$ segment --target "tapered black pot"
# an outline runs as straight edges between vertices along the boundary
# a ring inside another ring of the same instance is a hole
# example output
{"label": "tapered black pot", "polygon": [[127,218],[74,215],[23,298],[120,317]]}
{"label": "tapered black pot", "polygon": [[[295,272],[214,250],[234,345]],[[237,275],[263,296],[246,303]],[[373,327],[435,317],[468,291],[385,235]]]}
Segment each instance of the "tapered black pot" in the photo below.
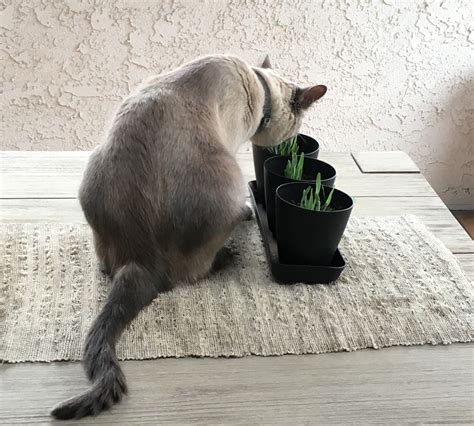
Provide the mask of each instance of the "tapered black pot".
{"label": "tapered black pot", "polygon": [[[330,206],[333,206],[334,210],[328,211],[314,211],[298,207],[304,189],[308,187],[308,183],[297,182],[281,185],[276,192],[276,230],[279,258],[281,262],[290,264],[311,265],[320,265],[325,266],[330,265],[350,217],[353,205],[352,197],[335,188]],[[332,190],[327,185],[324,189],[326,196]]]}
{"label": "tapered black pot", "polygon": [[[266,203],[266,209],[269,227],[272,233],[276,235],[275,230],[275,192],[280,185],[295,181],[284,176],[284,170],[288,161],[292,158],[289,156],[277,156],[267,160],[264,165],[264,191]],[[305,158],[303,169],[303,182],[310,184],[314,184],[318,172],[321,173],[321,181],[323,185],[333,187],[336,177],[336,170],[329,164],[322,161],[311,158]]]}
{"label": "tapered black pot", "polygon": [[[256,179],[258,196],[265,206],[264,187],[264,164],[267,159],[277,155],[273,153],[266,148],[252,145],[254,166]],[[305,154],[305,157],[317,159],[319,152],[319,143],[313,138],[307,135],[301,134],[297,134],[297,141],[299,150]]]}

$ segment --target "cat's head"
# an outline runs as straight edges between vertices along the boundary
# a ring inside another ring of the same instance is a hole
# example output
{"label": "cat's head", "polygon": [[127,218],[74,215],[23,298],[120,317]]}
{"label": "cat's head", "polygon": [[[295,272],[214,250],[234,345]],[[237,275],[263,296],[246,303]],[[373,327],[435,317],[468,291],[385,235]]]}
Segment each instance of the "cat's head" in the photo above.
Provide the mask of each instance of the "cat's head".
{"label": "cat's head", "polygon": [[294,83],[283,78],[276,73],[271,67],[268,55],[260,68],[253,69],[264,78],[269,88],[271,95],[271,119],[268,127],[263,127],[251,138],[251,142],[260,146],[274,146],[291,137],[297,134],[301,126],[304,113],[309,107],[326,93],[327,89],[325,85],[319,85],[302,88]]}

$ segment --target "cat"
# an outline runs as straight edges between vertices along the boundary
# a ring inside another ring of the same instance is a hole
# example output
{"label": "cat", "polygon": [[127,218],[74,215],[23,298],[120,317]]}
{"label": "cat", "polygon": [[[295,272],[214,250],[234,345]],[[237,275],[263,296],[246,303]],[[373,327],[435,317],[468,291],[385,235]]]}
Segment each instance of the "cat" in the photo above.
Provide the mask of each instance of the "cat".
{"label": "cat", "polygon": [[226,240],[235,226],[252,213],[244,202],[246,192],[242,174],[235,157],[238,148],[248,140],[259,146],[273,146],[297,133],[305,110],[326,93],[326,87],[322,85],[302,88],[278,75],[271,67],[267,56],[261,67],[253,67],[237,57],[226,55],[209,55],[185,64],[173,71],[152,77],[122,103],[114,119],[105,142],[94,150],[87,165],[79,191],[80,204],[93,233],[95,249],[102,268],[112,278],[112,288],[102,309],[89,330],[85,345],[83,363],[92,387],[81,394],[59,404],[50,413],[57,419],[79,418],[97,414],[120,400],[127,391],[126,382],[115,353],[116,343],[125,327],[160,293],[170,291],[178,282],[193,282],[207,275]]}

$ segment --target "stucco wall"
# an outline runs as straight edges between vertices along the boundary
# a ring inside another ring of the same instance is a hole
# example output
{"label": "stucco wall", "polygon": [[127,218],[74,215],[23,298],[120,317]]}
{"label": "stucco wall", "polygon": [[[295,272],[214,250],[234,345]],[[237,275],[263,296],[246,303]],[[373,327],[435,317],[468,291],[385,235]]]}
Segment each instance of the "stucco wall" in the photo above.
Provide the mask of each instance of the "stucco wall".
{"label": "stucco wall", "polygon": [[2,96],[0,134],[2,149],[49,150],[90,149],[101,141],[107,123],[121,99],[145,77],[174,67],[201,54],[218,52],[238,54],[256,65],[267,51],[277,69],[303,83],[325,83],[330,89],[323,102],[312,110],[307,119],[306,128],[320,140],[325,151],[402,149],[408,152],[446,202],[457,207],[474,206],[474,16],[472,0],[433,1],[395,0],[364,1],[360,0],[292,1],[250,1],[230,0],[208,1],[189,0],[161,1],[57,1],[7,0],[0,3],[1,65]]}

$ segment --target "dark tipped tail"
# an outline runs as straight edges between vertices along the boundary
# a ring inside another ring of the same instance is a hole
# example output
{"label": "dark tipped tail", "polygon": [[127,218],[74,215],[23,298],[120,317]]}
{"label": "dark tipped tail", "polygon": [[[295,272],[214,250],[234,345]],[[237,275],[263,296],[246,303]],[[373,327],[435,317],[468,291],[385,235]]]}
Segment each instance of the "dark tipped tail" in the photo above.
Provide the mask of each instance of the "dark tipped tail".
{"label": "dark tipped tail", "polygon": [[52,410],[51,415],[58,419],[76,419],[90,415],[96,415],[121,400],[122,396],[127,392],[125,377],[118,362],[115,351],[116,342],[126,325],[132,321],[140,311],[152,301],[158,293],[169,290],[169,283],[165,274],[144,267],[132,262],[121,268],[114,276],[112,288],[105,305],[91,327],[86,342],[84,354],[84,366],[92,385],[87,391],[61,403]]}
{"label": "dark tipped tail", "polygon": [[70,419],[78,419],[90,415],[94,416],[107,409],[114,403],[119,402],[126,391],[125,377],[119,366],[117,370],[111,369],[107,371],[85,392],[63,402],[58,405],[51,411],[51,415],[57,419],[65,420]]}

